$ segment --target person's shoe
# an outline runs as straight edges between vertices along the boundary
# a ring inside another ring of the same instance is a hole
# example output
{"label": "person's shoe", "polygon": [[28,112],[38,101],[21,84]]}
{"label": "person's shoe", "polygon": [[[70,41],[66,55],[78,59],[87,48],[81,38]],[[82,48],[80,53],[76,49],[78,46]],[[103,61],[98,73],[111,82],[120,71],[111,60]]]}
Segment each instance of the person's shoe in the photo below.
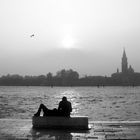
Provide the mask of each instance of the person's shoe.
{"label": "person's shoe", "polygon": [[39,113],[35,113],[34,116],[37,117],[41,115]]}

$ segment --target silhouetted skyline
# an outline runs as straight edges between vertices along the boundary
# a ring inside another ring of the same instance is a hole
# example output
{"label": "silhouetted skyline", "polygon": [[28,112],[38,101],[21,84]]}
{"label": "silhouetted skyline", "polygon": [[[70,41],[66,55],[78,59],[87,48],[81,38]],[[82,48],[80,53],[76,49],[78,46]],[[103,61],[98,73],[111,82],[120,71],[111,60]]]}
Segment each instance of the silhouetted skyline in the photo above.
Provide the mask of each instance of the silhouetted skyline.
{"label": "silhouetted skyline", "polygon": [[50,72],[44,75],[35,76],[31,76],[29,75],[23,76],[16,74],[17,75],[13,75],[7,74],[9,75],[4,75],[1,77],[0,78],[0,86],[52,86],[50,87],[57,86],[98,86],[96,87],[105,86],[139,86],[140,84],[140,73],[134,71],[134,70],[130,64],[128,68],[128,65],[127,56],[124,48],[123,52],[121,66],[121,72],[117,67],[117,71],[116,73],[112,73],[111,77],[104,76],[86,75],[82,77],[80,77],[78,72],[74,70],[70,69],[69,70],[63,69],[59,71],[54,75],[54,74]]}

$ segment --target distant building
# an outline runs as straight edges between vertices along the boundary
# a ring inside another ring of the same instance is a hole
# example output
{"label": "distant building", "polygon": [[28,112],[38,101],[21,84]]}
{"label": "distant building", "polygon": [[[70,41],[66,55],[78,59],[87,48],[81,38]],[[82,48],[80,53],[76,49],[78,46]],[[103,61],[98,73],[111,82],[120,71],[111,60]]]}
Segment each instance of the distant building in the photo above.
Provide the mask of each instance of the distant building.
{"label": "distant building", "polygon": [[127,57],[124,49],[122,60],[122,72],[123,74],[134,73],[134,70],[131,66],[131,64],[128,69],[128,66]]}
{"label": "distant building", "polygon": [[122,59],[121,66],[121,71],[120,73],[118,68],[117,67],[117,72],[112,74],[111,76],[116,82],[121,83],[128,85],[136,84],[140,82],[140,73],[135,72],[131,65],[130,64],[128,68],[128,65],[126,53],[124,48]]}
{"label": "distant building", "polygon": [[119,75],[121,74],[122,75],[134,74],[134,70],[130,64],[128,69],[128,65],[126,53],[124,48],[122,59],[121,66],[122,71],[120,73],[118,68],[117,67],[117,72],[112,74],[112,76]]}

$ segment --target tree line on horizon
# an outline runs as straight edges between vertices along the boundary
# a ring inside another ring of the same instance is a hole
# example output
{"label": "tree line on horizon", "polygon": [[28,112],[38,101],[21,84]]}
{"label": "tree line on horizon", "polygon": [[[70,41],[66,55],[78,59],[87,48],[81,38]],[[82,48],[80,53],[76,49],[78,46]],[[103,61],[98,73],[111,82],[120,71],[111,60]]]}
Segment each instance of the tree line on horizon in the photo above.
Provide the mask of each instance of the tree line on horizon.
{"label": "tree line on horizon", "polygon": [[53,75],[50,71],[49,73],[45,75],[33,76],[22,76],[17,74],[11,75],[10,74],[1,76],[0,79],[0,86],[52,86],[50,87],[57,86],[118,86],[129,85],[131,86],[140,85],[140,77],[137,77],[137,79],[134,77],[130,77],[132,78],[127,77],[127,81],[124,80],[124,77],[114,78],[115,77],[97,76],[85,76],[80,78],[78,72],[71,69],[67,70],[63,69],[56,73],[56,75]]}

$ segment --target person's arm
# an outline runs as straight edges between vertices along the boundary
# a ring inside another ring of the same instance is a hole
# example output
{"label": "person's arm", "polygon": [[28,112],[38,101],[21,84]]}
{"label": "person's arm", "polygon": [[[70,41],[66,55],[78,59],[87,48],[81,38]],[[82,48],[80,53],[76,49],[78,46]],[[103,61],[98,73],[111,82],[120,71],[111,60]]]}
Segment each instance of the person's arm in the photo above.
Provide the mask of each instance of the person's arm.
{"label": "person's arm", "polygon": [[60,101],[58,108],[58,110],[61,110],[61,103]]}
{"label": "person's arm", "polygon": [[70,112],[72,112],[72,106],[70,102]]}

